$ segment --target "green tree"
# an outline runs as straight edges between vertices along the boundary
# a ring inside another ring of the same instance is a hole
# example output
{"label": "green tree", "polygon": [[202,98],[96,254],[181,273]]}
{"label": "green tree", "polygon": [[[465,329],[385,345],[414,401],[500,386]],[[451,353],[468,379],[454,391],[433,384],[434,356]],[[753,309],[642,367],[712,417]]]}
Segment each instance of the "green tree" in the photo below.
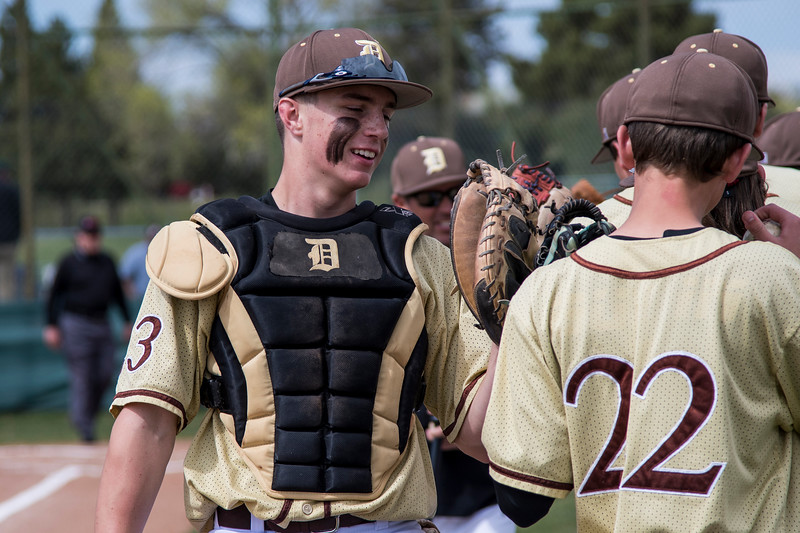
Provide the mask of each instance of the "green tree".
{"label": "green tree", "polygon": [[263,27],[254,26],[251,21],[238,22],[231,17],[229,2],[225,0],[174,0],[170,2],[147,0],[143,4],[150,18],[167,31],[161,42],[209,54],[215,62],[212,86],[208,92],[195,95],[184,103],[182,117],[178,124],[180,141],[178,151],[180,173],[194,184],[210,184],[218,194],[257,194],[276,182],[280,170],[281,150],[275,131],[274,116],[271,105],[275,71],[279,57],[294,39],[310,31],[312,21],[331,20],[324,2],[286,2],[282,0],[266,0],[262,3],[267,21]]}
{"label": "green tree", "polygon": [[114,0],[103,0],[93,32],[94,44],[87,70],[87,84],[90,96],[111,128],[107,141],[113,160],[108,170],[108,180],[127,184],[129,190],[153,194],[162,190],[170,180],[175,179],[176,167],[170,145],[175,133],[174,121],[168,100],[157,90],[142,81],[139,71],[140,62],[138,53],[133,46],[127,33],[121,26]]}
{"label": "green tree", "polygon": [[537,27],[538,34],[547,42],[539,59],[531,61],[509,57],[514,83],[521,93],[521,102],[515,105],[516,113],[514,123],[520,140],[535,161],[549,160],[558,174],[576,178],[599,171],[589,163],[598,146],[598,139],[595,110],[597,98],[612,83],[635,68],[645,66],[655,59],[671,54],[677,44],[687,36],[712,31],[716,23],[715,15],[698,13],[693,10],[691,0],[563,0],[559,8],[541,13]]}
{"label": "green tree", "polygon": [[[117,182],[105,180],[111,159],[104,141],[110,130],[88,98],[85,83],[85,70],[80,60],[70,55],[71,33],[61,20],[55,19],[43,33],[31,31],[29,40],[31,141],[34,156],[32,173],[38,201],[49,197],[59,202],[62,224],[74,224],[73,206],[83,198],[118,196],[122,193]],[[21,16],[22,3],[18,0],[4,11],[0,20],[0,67],[2,74],[0,81],[0,107],[4,119],[0,125],[0,157],[16,165],[18,145],[16,125],[19,114],[17,83],[19,73],[16,58],[16,22],[25,18]],[[45,210],[37,210],[37,216],[51,215]]]}
{"label": "green tree", "polygon": [[[537,61],[513,60],[515,85],[523,90],[524,98],[529,101],[551,105],[576,97],[596,98],[609,85],[634,68],[641,67],[658,58],[671,54],[677,44],[687,36],[711,31],[717,22],[714,14],[698,14],[693,11],[691,0],[671,0],[663,3],[644,0],[564,0],[558,10],[541,12],[537,32],[546,42],[546,47]],[[647,57],[641,61],[643,50],[647,50]]]}
{"label": "green tree", "polygon": [[181,130],[184,173],[198,184],[211,184],[216,192],[227,194],[258,194],[265,189],[267,167],[271,158],[280,159],[280,146],[269,149],[268,131],[275,129],[271,105],[272,85],[268,81],[265,69],[266,52],[257,41],[241,40],[228,46],[214,70],[214,87],[212,93],[194,98],[186,104]]}

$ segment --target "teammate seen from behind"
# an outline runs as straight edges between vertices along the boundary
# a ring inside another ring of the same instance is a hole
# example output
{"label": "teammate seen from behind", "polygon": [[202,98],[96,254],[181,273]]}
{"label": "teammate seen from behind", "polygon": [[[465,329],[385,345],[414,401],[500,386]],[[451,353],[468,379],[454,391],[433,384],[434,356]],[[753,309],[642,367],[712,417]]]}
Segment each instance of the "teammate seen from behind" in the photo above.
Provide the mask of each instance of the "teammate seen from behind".
{"label": "teammate seen from behind", "polygon": [[635,167],[635,194],[630,216],[614,234],[596,239],[565,259],[533,271],[511,301],[498,357],[494,389],[482,434],[503,510],[523,526],[537,519],[528,513],[528,502],[575,493],[579,531],[790,531],[800,523],[800,474],[796,460],[800,451],[800,364],[800,263],[794,255],[771,243],[743,241],[728,233],[701,224],[748,158],[761,158],[752,144],[757,117],[753,82],[737,65],[712,53],[689,53],[665,57],[644,68],[631,89],[626,118],[617,135],[624,163]]}
{"label": "teammate seen from behind", "polygon": [[[445,439],[441,425],[423,408],[417,412],[426,430],[437,489],[437,510],[434,520],[441,533],[514,533],[515,525],[500,511],[486,464],[466,455]],[[392,202],[413,212],[429,227],[428,233],[446,246],[450,246],[450,217],[454,198],[466,180],[466,166],[463,151],[456,141],[448,138],[422,136],[402,146],[391,164]]]}
{"label": "teammate seen from behind", "polygon": [[339,531],[348,533],[418,531],[436,508],[435,488],[424,431],[412,412],[423,403],[440,419],[447,438],[477,457],[486,458],[479,438],[492,381],[491,342],[473,326],[474,319],[458,294],[447,247],[423,233],[425,227],[413,213],[395,206],[356,202],[357,191],[366,186],[385,152],[394,112],[428,101],[432,91],[409,81],[400,64],[370,35],[356,28],[316,31],[288,49],[277,67],[273,106],[285,157],[277,185],[260,198],[221,199],[201,207],[190,221],[173,222],[152,240],[147,259],[151,282],[142,305],[111,409],[115,420],[97,502],[96,530],[106,533],[143,530],[179,431],[196,416],[202,404],[209,407],[184,461],[186,515],[200,531]]}

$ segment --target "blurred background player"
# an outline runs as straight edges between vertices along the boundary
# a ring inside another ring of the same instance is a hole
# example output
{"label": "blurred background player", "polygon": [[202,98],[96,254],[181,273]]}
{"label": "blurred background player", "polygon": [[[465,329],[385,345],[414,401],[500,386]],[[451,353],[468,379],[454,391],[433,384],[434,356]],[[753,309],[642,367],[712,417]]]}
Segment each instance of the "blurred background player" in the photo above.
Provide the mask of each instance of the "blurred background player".
{"label": "blurred background player", "polygon": [[46,311],[47,321],[43,334],[46,345],[53,350],[62,350],[69,370],[70,382],[69,416],[84,443],[94,441],[94,422],[100,408],[103,396],[117,367],[115,353],[117,345],[108,316],[109,308],[115,305],[120,309],[124,322],[122,335],[126,341],[130,333],[130,316],[114,261],[109,255],[102,251],[102,235],[99,220],[93,216],[84,216],[80,221],[75,233],[73,250],[60,261],[48,295]]}
{"label": "blurred background player", "polygon": [[[438,421],[423,408],[417,412],[428,438],[437,491],[437,510],[434,520],[441,533],[513,533],[516,525],[499,510],[487,465],[465,454],[446,440]],[[450,243],[450,217],[454,198],[466,179],[466,166],[462,149],[453,139],[422,136],[400,148],[391,166],[392,202],[413,212],[429,227],[428,233],[448,247]]]}
{"label": "blurred background player", "polygon": [[[800,219],[797,215],[800,211],[797,204],[800,199],[800,109],[778,115],[768,121],[758,142],[764,154],[761,167],[770,178],[769,190],[766,200],[766,206],[756,209],[754,213],[745,213],[744,222],[746,227],[756,239],[778,244],[788,249],[800,257]],[[780,235],[776,236],[768,232],[763,226],[762,219],[778,222],[781,227]]]}
{"label": "blurred background player", "polygon": [[145,262],[148,245],[160,228],[157,224],[150,224],[145,229],[144,234],[144,238],[130,246],[125,252],[120,260],[119,269],[120,276],[126,296],[137,304],[141,302],[147,287],[149,280],[149,276],[146,271],[146,264]]}
{"label": "blurred background player", "polygon": [[21,230],[20,205],[20,196],[19,189],[12,177],[10,168],[4,163],[0,161],[0,301],[8,301],[16,298],[17,294],[16,263],[16,252]]}
{"label": "blurred background player", "polygon": [[466,179],[466,166],[462,150],[456,142],[448,138],[420,136],[414,141],[408,143],[399,150],[391,165],[392,203],[416,213],[429,228],[427,233],[447,246],[450,244],[450,217],[454,199]]}

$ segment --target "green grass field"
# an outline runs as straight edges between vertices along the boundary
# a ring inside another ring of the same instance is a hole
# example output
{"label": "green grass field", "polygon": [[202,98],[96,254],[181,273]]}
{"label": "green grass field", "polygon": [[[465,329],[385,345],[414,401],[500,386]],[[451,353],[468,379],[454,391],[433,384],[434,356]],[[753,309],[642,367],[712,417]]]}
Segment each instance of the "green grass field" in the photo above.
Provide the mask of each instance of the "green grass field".
{"label": "green grass field", "polygon": [[570,493],[568,497],[564,499],[556,500],[545,518],[538,523],[528,528],[519,528],[518,532],[523,533],[575,533],[577,530],[576,522],[574,493]]}
{"label": "green grass field", "polygon": [[[0,445],[9,444],[79,443],[79,436],[72,426],[65,411],[35,411],[18,413],[0,413]],[[98,416],[96,424],[96,434],[98,441],[107,441],[110,435],[113,419],[109,413],[103,412]],[[179,434],[178,438],[193,438],[204,413],[200,413],[185,430]]]}

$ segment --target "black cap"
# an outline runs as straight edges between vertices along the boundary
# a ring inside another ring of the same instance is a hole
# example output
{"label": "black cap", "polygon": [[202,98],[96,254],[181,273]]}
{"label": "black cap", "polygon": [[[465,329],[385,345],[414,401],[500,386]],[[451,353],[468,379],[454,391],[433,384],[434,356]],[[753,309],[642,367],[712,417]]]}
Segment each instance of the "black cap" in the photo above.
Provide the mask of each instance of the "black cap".
{"label": "black cap", "polygon": [[99,234],[101,230],[99,221],[95,216],[88,215],[81,218],[78,225],[78,230],[85,233],[94,234]]}

